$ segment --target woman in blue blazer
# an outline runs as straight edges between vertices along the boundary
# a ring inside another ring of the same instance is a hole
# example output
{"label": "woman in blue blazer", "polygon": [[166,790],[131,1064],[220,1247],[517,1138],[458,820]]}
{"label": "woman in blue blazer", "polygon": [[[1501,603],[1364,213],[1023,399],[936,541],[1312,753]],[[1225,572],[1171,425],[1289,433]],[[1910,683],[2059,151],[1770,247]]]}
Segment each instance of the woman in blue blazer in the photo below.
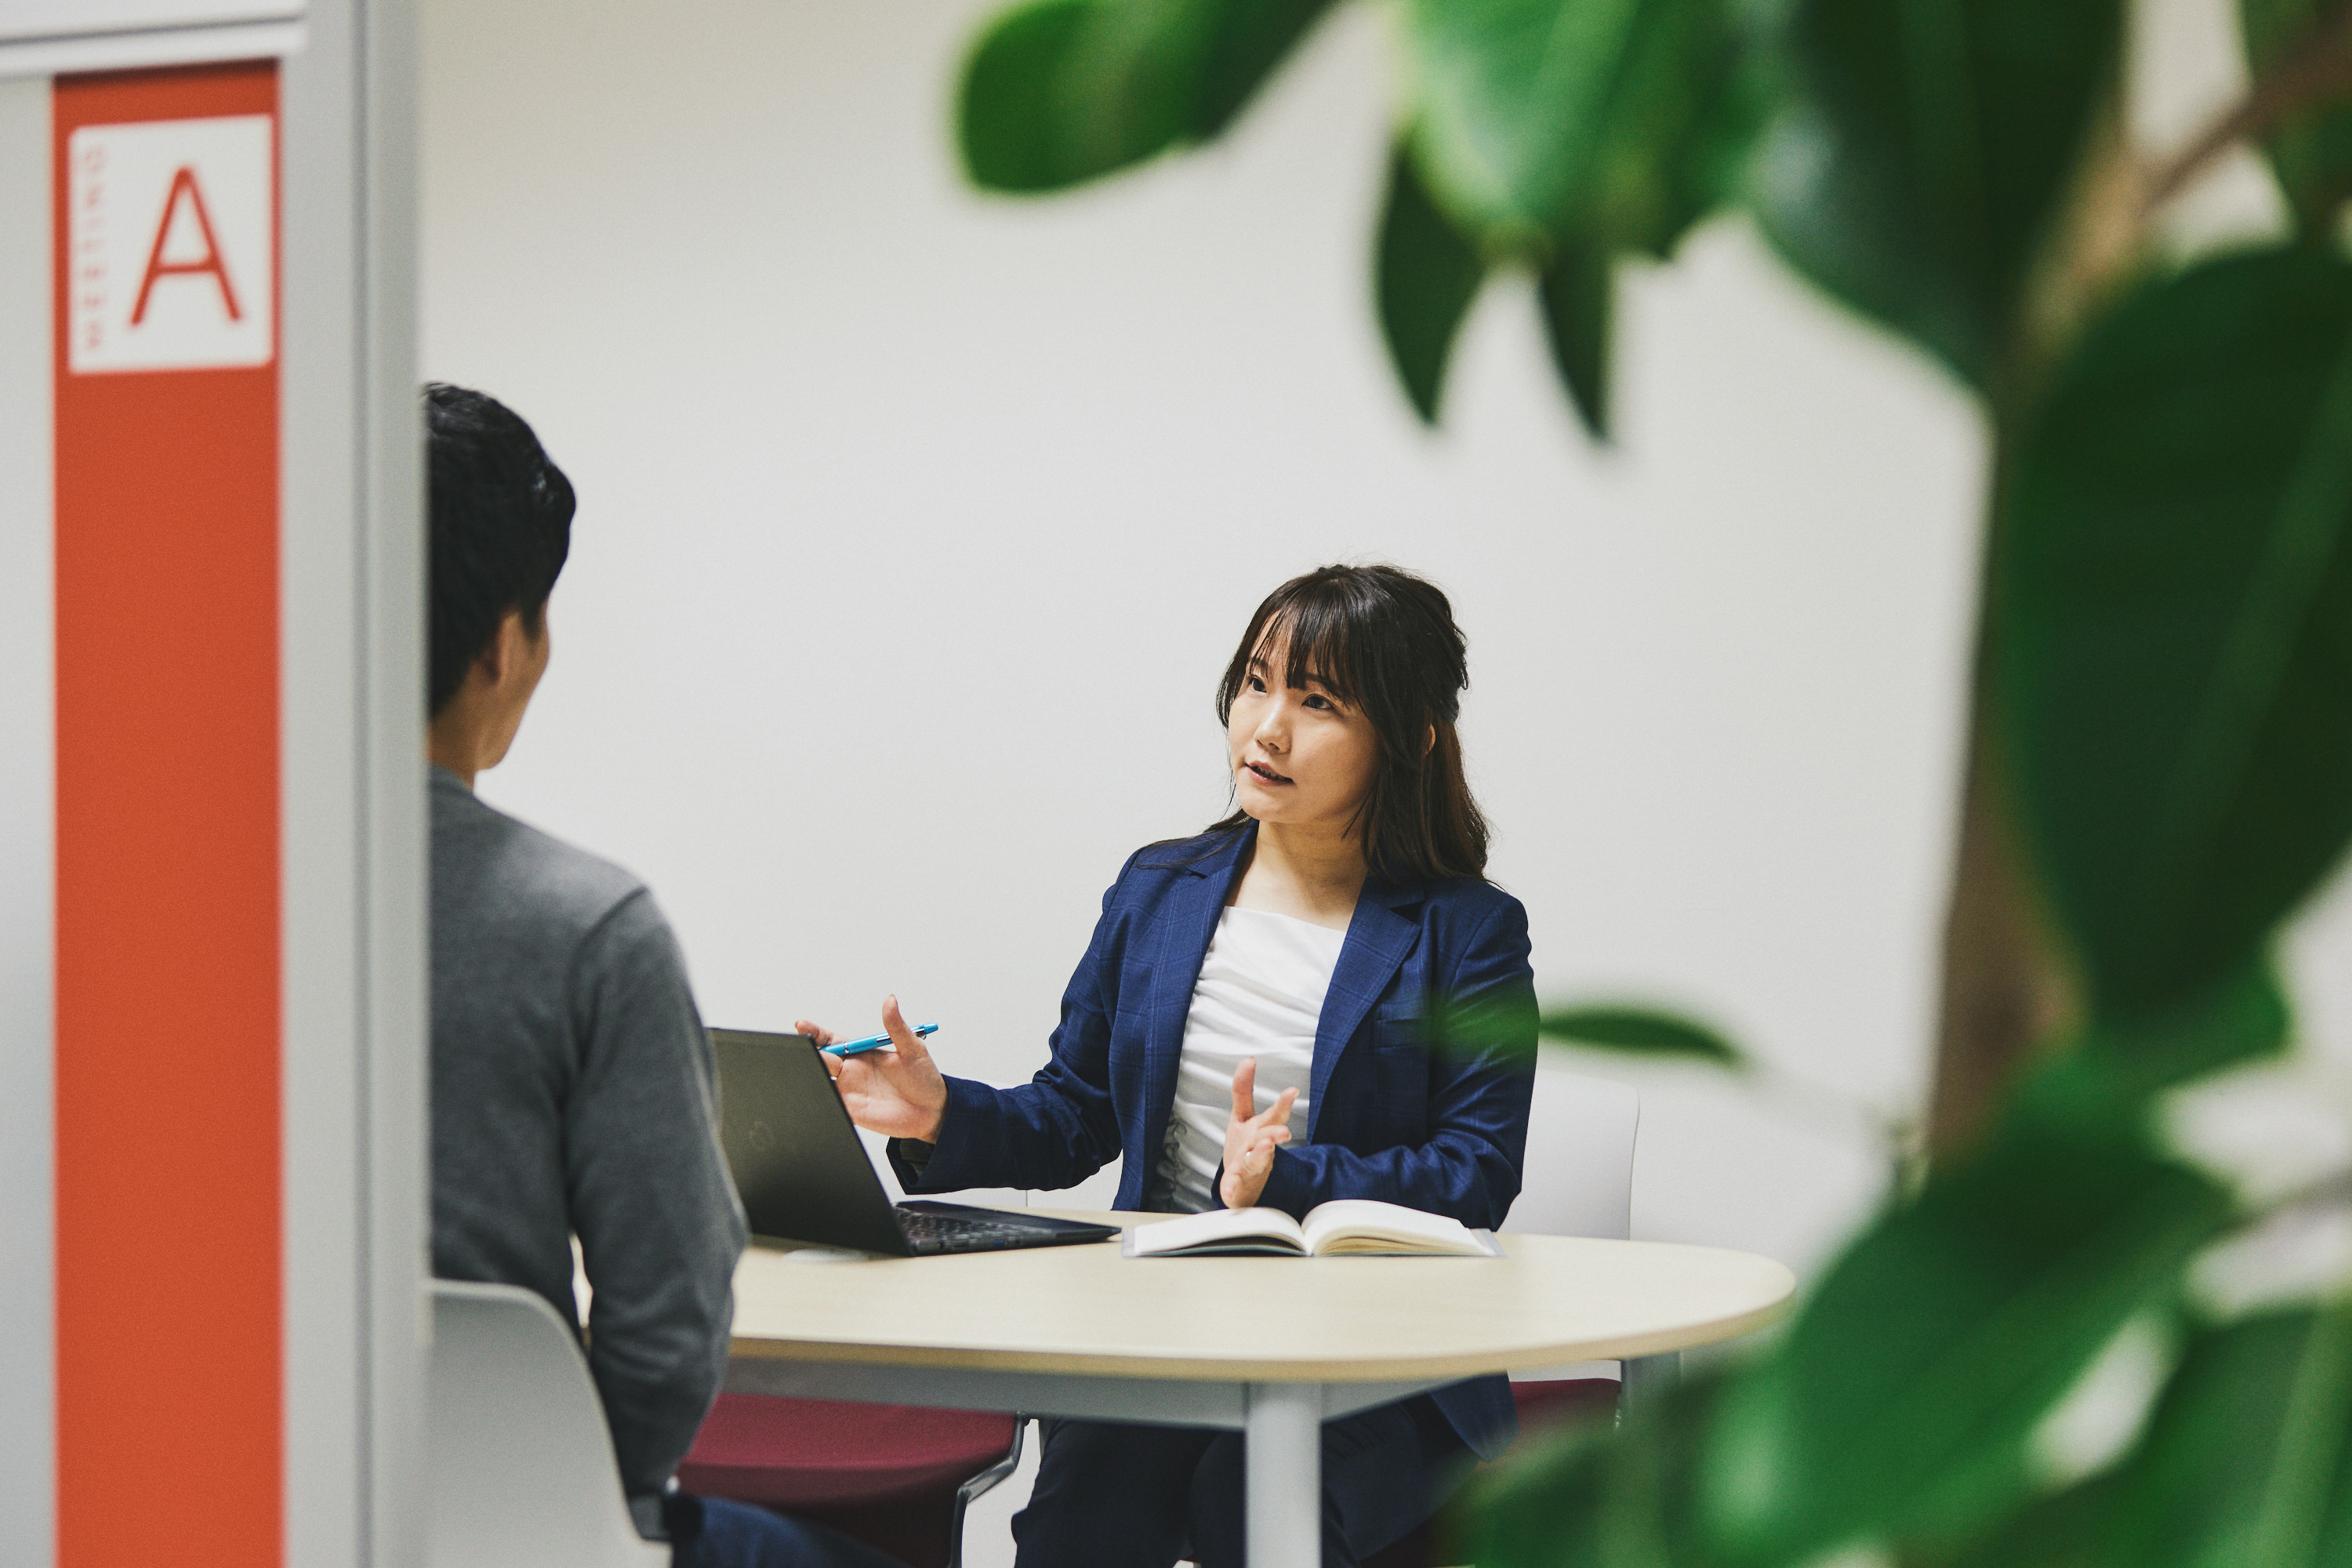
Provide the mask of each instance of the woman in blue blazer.
{"label": "woman in blue blazer", "polygon": [[[1484,878],[1487,830],[1467,787],[1454,721],[1466,678],[1464,639],[1439,589],[1395,567],[1327,567],[1282,585],[1256,611],[1219,689],[1238,809],[1198,837],[1146,847],[1123,866],[1065,996],[1049,1062],[1031,1082],[1007,1090],[943,1076],[889,1002],[883,1015],[897,1048],[830,1062],[853,1118],[892,1137],[891,1160],[909,1193],[982,1186],[1066,1187],[1120,1157],[1119,1209],[1193,1210],[1265,1204],[1297,1215],[1330,1198],[1379,1198],[1487,1227],[1501,1224],[1519,1187],[1530,1096],[1536,1014],[1524,908]],[[1204,1568],[1242,1563],[1242,1472],[1239,1434],[1062,1420],[1048,1423],[1035,1491],[1014,1524],[1022,1568],[1165,1566],[1188,1551]],[[1417,1526],[1478,1458],[1497,1456],[1517,1432],[1507,1383],[1487,1376],[1325,1425],[1326,1564],[1352,1564]],[[1433,1041],[1439,1011],[1476,1023],[1473,1043]]]}

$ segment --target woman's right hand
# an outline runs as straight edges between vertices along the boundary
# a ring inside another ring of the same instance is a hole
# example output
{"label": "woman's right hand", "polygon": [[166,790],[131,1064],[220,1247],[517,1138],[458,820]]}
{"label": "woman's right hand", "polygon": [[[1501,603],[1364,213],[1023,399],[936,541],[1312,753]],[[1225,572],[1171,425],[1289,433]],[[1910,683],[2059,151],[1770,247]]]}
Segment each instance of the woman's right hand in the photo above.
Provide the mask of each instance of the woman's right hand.
{"label": "woman's right hand", "polygon": [[[946,1082],[919,1037],[907,1026],[894,995],[885,999],[881,1014],[884,1028],[892,1039],[893,1048],[867,1050],[845,1058],[822,1051],[821,1058],[834,1079],[853,1121],[859,1126],[887,1135],[936,1143],[947,1100]],[[795,1028],[821,1047],[835,1043],[836,1036],[807,1020],[798,1020]]]}

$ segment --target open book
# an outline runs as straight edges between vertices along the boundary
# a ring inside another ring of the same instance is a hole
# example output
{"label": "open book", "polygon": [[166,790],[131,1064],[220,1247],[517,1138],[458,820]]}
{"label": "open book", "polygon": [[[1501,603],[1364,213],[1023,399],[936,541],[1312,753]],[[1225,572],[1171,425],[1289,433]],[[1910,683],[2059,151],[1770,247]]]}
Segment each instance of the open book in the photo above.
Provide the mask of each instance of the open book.
{"label": "open book", "polygon": [[1302,1222],[1279,1210],[1264,1207],[1211,1211],[1138,1226],[1125,1233],[1122,1254],[1130,1258],[1223,1255],[1313,1256],[1381,1255],[1504,1257],[1490,1230],[1474,1230],[1453,1219],[1376,1200],[1333,1200],[1312,1208]]}

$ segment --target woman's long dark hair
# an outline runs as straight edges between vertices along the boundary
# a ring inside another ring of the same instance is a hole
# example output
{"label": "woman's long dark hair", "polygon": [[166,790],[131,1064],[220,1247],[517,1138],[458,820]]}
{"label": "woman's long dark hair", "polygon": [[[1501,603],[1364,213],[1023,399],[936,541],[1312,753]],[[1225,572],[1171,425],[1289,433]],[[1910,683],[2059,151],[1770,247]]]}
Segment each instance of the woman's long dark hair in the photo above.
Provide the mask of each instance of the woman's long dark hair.
{"label": "woman's long dark hair", "polygon": [[[1255,658],[1268,658],[1276,645],[1286,645],[1285,681],[1299,689],[1310,674],[1370,721],[1380,748],[1372,781],[1350,829],[1359,832],[1366,860],[1374,874],[1391,880],[1484,877],[1489,832],[1466,781],[1457,728],[1460,695],[1467,687],[1466,640],[1454,621],[1445,594],[1425,579],[1393,565],[1325,566],[1281,584],[1258,606],[1219,686],[1216,707],[1221,722],[1227,721]],[[1238,829],[1251,819],[1238,808],[1211,829]]]}

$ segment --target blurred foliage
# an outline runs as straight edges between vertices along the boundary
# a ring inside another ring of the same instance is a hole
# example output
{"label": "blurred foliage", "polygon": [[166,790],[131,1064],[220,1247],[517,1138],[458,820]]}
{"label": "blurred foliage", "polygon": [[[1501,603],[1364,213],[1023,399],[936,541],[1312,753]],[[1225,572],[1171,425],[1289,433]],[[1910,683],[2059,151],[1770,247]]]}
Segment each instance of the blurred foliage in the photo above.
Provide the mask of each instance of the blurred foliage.
{"label": "blurred foliage", "polygon": [[2122,0],[1790,0],[1767,8],[1757,52],[1771,107],[1751,165],[1748,203],[1766,235],[1790,265],[1856,310],[1904,333],[1979,388],[1989,388],[2013,348],[2029,278],[2050,232],[2052,216],[2082,157],[2085,132],[2120,52]]}
{"label": "blurred foliage", "polygon": [[1923,1568],[2236,1568],[2239,1564],[2340,1563],[2352,1560],[2352,1309],[2341,1303],[2263,1311],[2232,1323],[2199,1326],[2138,1440],[2118,1465],[2087,1481],[2042,1497],[1956,1546],[1922,1555]]}
{"label": "blurred foliage", "polygon": [[1931,1176],[1923,1193],[1865,1232],[1830,1269],[1776,1352],[1731,1384],[1708,1422],[1701,1504],[1714,1542],[1734,1562],[1794,1562],[1874,1537],[1937,1539],[1985,1525],[2033,1489],[2029,1442],[2038,1426],[2129,1319],[2170,1300],[2182,1269],[2231,1218],[2230,1198],[2215,1183],[2145,1150],[2130,1125],[2004,1127],[1996,1150]]}
{"label": "blurred foliage", "polygon": [[1549,1010],[1539,1016],[1538,1037],[1576,1045],[1635,1054],[1690,1058],[1736,1068],[1746,1060],[1727,1038],[1709,1026],[1684,1017],[1651,1009],[1629,1006],[1589,1005]]}
{"label": "blurred foliage", "polygon": [[2010,483],[2003,680],[2027,814],[2100,1012],[2130,1013],[2200,988],[2244,961],[2333,864],[2352,821],[2352,263],[2316,249],[2279,249],[2207,261],[2143,288],[2092,329],[2063,368],[2021,445]]}
{"label": "blurred foliage", "polygon": [[1394,366],[1416,411],[1426,420],[1435,419],[1445,366],[1454,338],[1485,279],[1486,263],[1477,251],[1438,211],[1406,149],[1401,145],[1391,158],[1389,183],[1381,219],[1376,264],[1376,289],[1380,320]]}
{"label": "blurred foliage", "polygon": [[1093,0],[1038,0],[1006,15],[992,26],[966,66],[959,113],[960,141],[970,179],[985,188],[1034,193],[1060,189],[1181,146],[1213,138],[1226,127],[1330,0],[1140,0],[1132,4],[1102,4]]}
{"label": "blurred foliage", "polygon": [[1654,1007],[1612,1004],[1595,1004],[1555,1008],[1529,1016],[1531,1006],[1522,998],[1503,996],[1465,1000],[1433,997],[1424,1026],[1430,1043],[1437,1048],[1468,1054],[1483,1052],[1524,1053],[1530,1039],[1641,1057],[1693,1060],[1738,1070],[1751,1065],[1737,1047],[1714,1026]]}
{"label": "blurred foliage", "polygon": [[[2352,1563],[2352,1280],[2317,1300],[2220,1320],[2187,1287],[2198,1259],[2271,1216],[2158,1134],[2168,1096],[2231,1068],[2284,1055],[2293,1026],[2268,957],[2282,923],[2339,862],[2352,832],[2352,270],[2340,239],[2352,181],[2352,12],[2346,0],[2240,0],[2253,87],[2239,112],[2152,184],[2122,139],[2123,0],[1393,0],[1403,89],[1373,255],[1374,314],[1412,408],[1435,422],[1456,332],[1491,274],[1527,275],[1570,402],[1596,437],[1608,430],[1615,271],[1627,257],[1664,259],[1709,214],[1738,210],[1794,272],[1946,368],[1983,403],[1994,463],[1975,704],[2053,936],[2080,980],[2080,1013],[2038,1053],[1979,1142],[1891,1195],[1764,1350],[1684,1384],[1622,1425],[1539,1438],[1474,1484],[1451,1521],[1465,1556],[1490,1568],[1792,1568],[1863,1548],[1924,1568],[2286,1568]],[[967,171],[986,189],[1059,189],[1221,134],[1328,7],[1289,0],[1045,0],[991,21],[966,63],[959,112]],[[2294,233],[2232,255],[2172,255],[2143,207],[2102,194],[2170,189],[2237,137],[2260,143],[2294,216]],[[2087,1475],[2053,1470],[2042,1437],[2131,1326],[2157,1322],[2181,1346],[2150,1405]],[[1580,1005],[1542,1015],[1542,1038],[1762,1071],[1708,1026],[1638,1006]],[[1445,1018],[1441,1037],[1479,1049],[1526,1019]]]}
{"label": "blurred foliage", "polygon": [[[2264,139],[2264,148],[2303,237],[2322,246],[2333,237],[2336,217],[2352,193],[2352,105],[2337,105],[2291,119]],[[2240,0],[2240,17],[2248,61],[2256,71],[2266,71],[2311,41],[2315,30],[2338,10],[2314,0]]]}

